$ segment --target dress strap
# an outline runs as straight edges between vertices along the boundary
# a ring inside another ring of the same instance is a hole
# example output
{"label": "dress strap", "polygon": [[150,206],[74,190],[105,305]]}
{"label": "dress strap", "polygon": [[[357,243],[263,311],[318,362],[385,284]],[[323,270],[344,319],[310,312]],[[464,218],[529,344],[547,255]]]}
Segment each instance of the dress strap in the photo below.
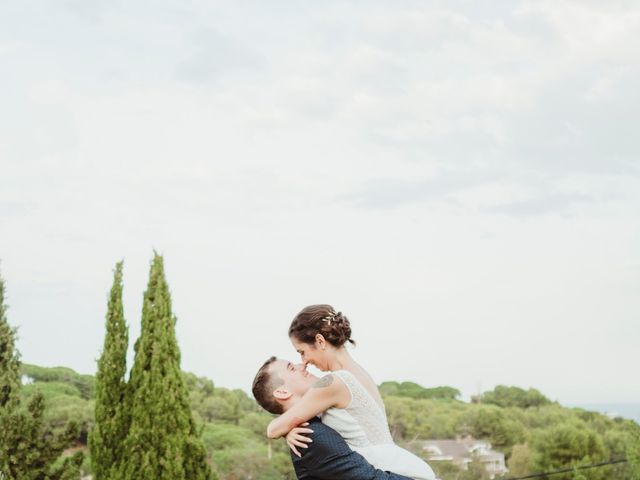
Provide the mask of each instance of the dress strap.
{"label": "dress strap", "polygon": [[358,386],[357,380],[353,376],[351,373],[345,370],[339,370],[331,372],[343,382],[347,388],[350,394],[350,400],[349,404],[346,408],[350,408],[353,404],[354,399],[355,395],[354,394],[354,390],[356,390]]}

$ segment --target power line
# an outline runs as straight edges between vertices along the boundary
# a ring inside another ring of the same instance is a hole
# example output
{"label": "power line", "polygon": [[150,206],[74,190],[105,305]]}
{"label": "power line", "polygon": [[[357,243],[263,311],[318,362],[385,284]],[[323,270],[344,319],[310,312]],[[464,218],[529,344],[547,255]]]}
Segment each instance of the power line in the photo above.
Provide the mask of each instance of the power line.
{"label": "power line", "polygon": [[512,477],[505,480],[521,480],[544,477],[563,473],[572,472],[576,470],[581,470],[601,467],[603,466],[615,464],[626,463],[628,459],[619,459],[617,460],[612,460],[607,462],[603,462],[595,464],[591,464],[556,470],[547,472],[535,473],[524,476],[518,477]]}

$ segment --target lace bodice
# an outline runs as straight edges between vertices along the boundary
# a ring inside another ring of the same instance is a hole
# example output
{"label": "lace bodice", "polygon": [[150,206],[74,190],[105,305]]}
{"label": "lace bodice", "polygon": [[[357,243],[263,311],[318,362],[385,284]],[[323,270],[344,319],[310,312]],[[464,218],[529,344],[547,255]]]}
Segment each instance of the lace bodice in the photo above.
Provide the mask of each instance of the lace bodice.
{"label": "lace bodice", "polygon": [[345,409],[331,408],[323,414],[322,421],[336,430],[343,436],[349,445],[358,447],[383,444],[393,442],[388,425],[385,411],[364,386],[349,372],[345,370],[332,372],[337,377],[344,382],[351,394],[351,401]]}
{"label": "lace bodice", "polygon": [[364,386],[349,371],[341,370],[332,373],[345,384],[351,395],[351,400],[347,408],[331,408],[322,414],[322,422],[337,431],[345,440],[350,447],[362,455],[367,461],[380,470],[392,472],[416,480],[435,480],[435,474],[428,464],[412,453],[398,446],[393,442],[389,429],[385,411]]}

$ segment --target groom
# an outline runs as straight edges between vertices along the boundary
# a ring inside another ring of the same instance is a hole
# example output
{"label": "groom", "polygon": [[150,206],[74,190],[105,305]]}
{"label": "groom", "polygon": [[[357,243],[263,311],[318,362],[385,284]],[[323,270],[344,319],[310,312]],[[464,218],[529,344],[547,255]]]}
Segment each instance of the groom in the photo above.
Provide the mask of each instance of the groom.
{"label": "groom", "polygon": [[[292,454],[294,469],[299,480],[411,480],[406,477],[376,469],[359,454],[351,450],[341,436],[334,430],[320,422],[317,417],[309,421],[309,428],[313,430],[308,448],[301,449],[302,457]],[[259,404],[270,413],[281,414],[296,404],[318,378],[308,373],[303,365],[295,365],[285,360],[270,357],[259,370],[254,380],[252,388],[253,394]]]}

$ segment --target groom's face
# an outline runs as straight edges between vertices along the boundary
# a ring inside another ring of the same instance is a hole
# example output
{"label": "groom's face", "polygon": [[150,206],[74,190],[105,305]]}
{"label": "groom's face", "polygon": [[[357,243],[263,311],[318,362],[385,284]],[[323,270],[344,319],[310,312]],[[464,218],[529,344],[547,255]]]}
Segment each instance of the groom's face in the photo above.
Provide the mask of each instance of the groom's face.
{"label": "groom's face", "polygon": [[292,395],[300,397],[303,396],[318,378],[308,372],[303,364],[294,364],[286,360],[279,359],[271,364],[270,371],[271,375],[277,375],[284,383],[283,387],[289,391]]}

